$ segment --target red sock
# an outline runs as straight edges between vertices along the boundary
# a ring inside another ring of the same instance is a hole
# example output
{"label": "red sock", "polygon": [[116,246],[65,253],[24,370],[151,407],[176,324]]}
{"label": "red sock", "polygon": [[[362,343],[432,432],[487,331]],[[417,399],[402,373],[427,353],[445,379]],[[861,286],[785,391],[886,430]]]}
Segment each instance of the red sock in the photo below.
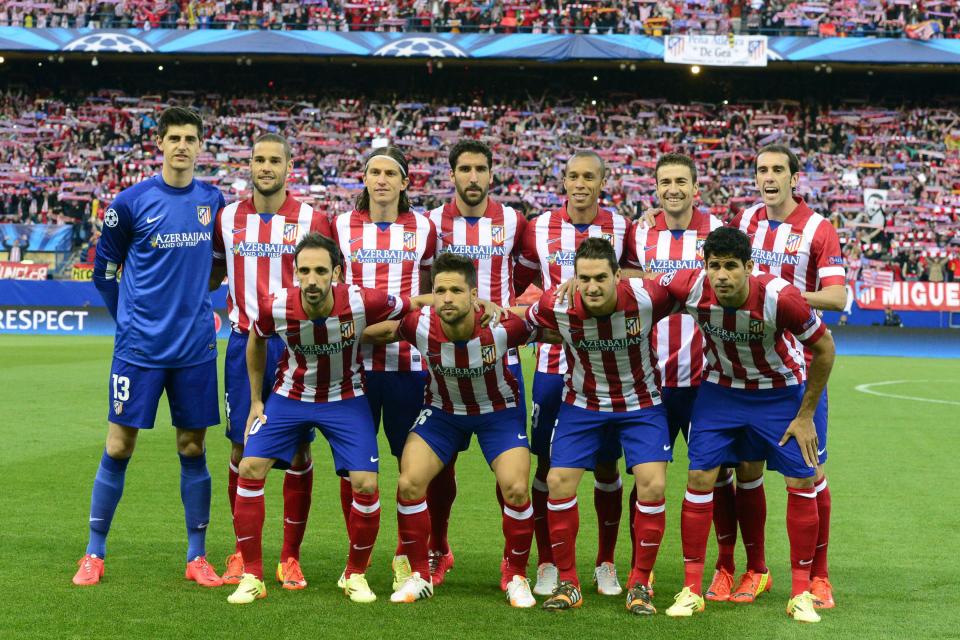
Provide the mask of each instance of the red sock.
{"label": "red sock", "polygon": [[608,483],[601,483],[595,480],[594,499],[597,516],[599,537],[597,554],[595,566],[599,566],[604,562],[613,562],[622,511],[622,481],[619,474],[614,482]]}
{"label": "red sock", "polygon": [[712,492],[702,492],[694,490],[688,487],[682,504],[681,521],[681,535],[685,577],[684,584],[697,594],[701,594],[705,554],[711,526],[713,505],[713,499]]}
{"label": "red sock", "polygon": [[[239,474],[238,468],[232,461],[229,462],[228,481],[228,497],[230,506],[231,514],[235,514],[235,507]],[[240,551],[239,543],[236,543],[235,552],[239,553]]]}
{"label": "red sock", "polygon": [[550,542],[547,505],[548,501],[548,491],[545,481],[535,477],[532,483],[532,503],[538,559],[538,564],[554,564],[554,558]]}
{"label": "red sock", "polygon": [[429,511],[426,498],[415,501],[405,501],[397,497],[398,522],[398,544],[397,555],[405,555],[410,562],[412,570],[419,573],[423,579],[429,579],[428,543],[431,528]]}
{"label": "red sock", "polygon": [[341,508],[345,524],[349,533],[350,516],[353,499],[353,492],[352,485],[349,478],[341,477],[339,485],[340,489],[340,498]]}
{"label": "red sock", "polygon": [[457,489],[454,464],[457,457],[453,458],[429,484],[427,491],[427,502],[430,514],[431,530],[429,545],[430,550],[445,553],[450,552],[447,537],[449,519],[453,504],[457,494]]}
{"label": "red sock", "polygon": [[729,477],[715,484],[714,493],[713,523],[717,539],[718,548],[717,569],[724,569],[731,574],[735,574],[735,565],[734,554],[737,537],[737,525],[736,494],[734,486],[734,473],[730,472]]}
{"label": "red sock", "polygon": [[262,533],[264,518],[264,479],[256,480],[240,478],[238,482],[237,496],[235,504],[234,521],[234,526],[238,544],[244,560],[244,571],[263,579],[262,546]]}
{"label": "red sock", "polygon": [[313,467],[312,462],[308,462],[306,467],[288,469],[284,476],[283,492],[284,508],[283,531],[283,542],[280,557],[281,563],[292,557],[299,560],[300,550],[305,531],[311,505],[313,478]]}
{"label": "red sock", "polygon": [[575,547],[579,526],[579,514],[576,497],[562,499],[548,499],[548,519],[553,557],[559,573],[559,580],[572,582],[575,586],[579,586],[579,581],[576,569],[576,554]]}
{"label": "red sock", "polygon": [[522,505],[515,505],[505,504],[503,508],[502,525],[505,540],[504,555],[506,562],[506,569],[509,574],[508,579],[515,575],[526,577],[526,572],[534,530],[533,510],[530,500]]}
{"label": "red sock", "polygon": [[345,574],[348,578],[355,573],[364,574],[369,564],[370,557],[379,531],[381,508],[380,510],[379,492],[368,494],[354,492],[352,498],[350,522],[348,530],[350,546]]}
{"label": "red sock", "polygon": [[635,506],[636,510],[634,531],[635,530],[634,546],[637,551],[628,582],[628,589],[640,584],[649,585],[650,574],[654,566],[665,529],[665,499],[657,502],[637,502]]}
{"label": "red sock", "polygon": [[810,576],[827,578],[829,576],[828,569],[827,555],[829,540],[831,505],[831,496],[827,481],[824,475],[816,485],[819,524],[816,550]]}
{"label": "red sock", "polygon": [[792,597],[809,590],[810,586],[811,567],[816,549],[818,528],[818,513],[815,488],[796,489],[788,487],[787,514],[786,520],[790,549],[792,576]]}
{"label": "red sock", "polygon": [[635,482],[633,488],[629,496],[628,506],[631,549],[631,561],[630,566],[633,567],[636,563],[636,517],[638,512],[637,505],[638,496],[636,484]]}
{"label": "red sock", "polygon": [[765,559],[765,536],[766,502],[762,476],[756,480],[745,483],[738,483],[736,491],[736,512],[747,557],[747,569],[764,574],[767,570]]}

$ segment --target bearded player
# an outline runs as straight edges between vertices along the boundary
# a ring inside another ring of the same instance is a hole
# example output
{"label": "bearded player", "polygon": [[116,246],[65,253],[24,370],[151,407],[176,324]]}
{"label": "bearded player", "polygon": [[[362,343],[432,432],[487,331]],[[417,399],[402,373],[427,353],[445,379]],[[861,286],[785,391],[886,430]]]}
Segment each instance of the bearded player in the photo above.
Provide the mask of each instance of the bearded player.
{"label": "bearded player", "polygon": [[[524,235],[516,277],[518,290],[526,289],[527,283],[538,279],[546,291],[574,278],[574,255],[581,242],[592,237],[603,238],[612,244],[618,260],[622,255],[629,224],[625,218],[598,205],[605,180],[605,164],[599,155],[591,151],[580,151],[573,154],[566,163],[563,182],[568,201],[559,209],[542,214],[529,222]],[[531,450],[537,457],[537,466],[532,490],[538,557],[537,582],[533,593],[540,595],[552,595],[558,583],[557,567],[554,562],[547,516],[547,475],[550,468],[550,437],[562,402],[565,374],[568,369],[563,346],[543,344],[539,346],[537,367],[533,383],[531,421]],[[617,467],[621,447],[614,437],[603,443],[594,468],[594,496],[599,532],[599,540],[594,576],[599,592],[604,595],[622,594],[614,562],[614,553],[622,510],[622,482]]]}
{"label": "bearded player", "polygon": [[[515,295],[514,284],[514,271],[527,221],[521,213],[490,198],[488,192],[493,179],[493,155],[487,144],[474,140],[464,140],[454,144],[449,153],[450,178],[455,188],[455,196],[452,201],[431,211],[429,215],[437,230],[437,254],[451,253],[469,258],[474,262],[477,282],[477,296],[505,307],[512,306]],[[447,541],[448,518],[457,492],[454,474],[455,453],[439,475],[449,476],[432,481],[428,494],[432,526],[430,546],[431,576],[435,587],[443,582],[446,573],[453,565],[453,556]],[[519,409],[526,420],[523,376],[517,349],[511,348],[506,353],[507,365],[519,387]],[[503,502],[498,483],[498,498]]]}
{"label": "bearded player", "polygon": [[[697,322],[706,340],[707,368],[693,412],[689,445],[690,467],[681,518],[681,530],[685,577],[683,588],[666,614],[683,618],[705,610],[701,589],[706,544],[712,519],[714,485],[722,464],[734,460],[765,460],[770,468],[783,473],[787,487],[787,531],[790,543],[791,595],[786,608],[788,615],[800,622],[819,622],[811,588],[811,568],[817,540],[818,518],[814,478],[819,446],[814,416],[833,364],[835,351],[831,335],[799,291],[783,279],[768,274],[752,275],[751,243],[745,233],[729,227],[712,231],[704,245],[705,270],[669,273],[658,280]],[[811,350],[813,358],[808,368],[796,340]]]}
{"label": "bearded player", "polygon": [[[245,353],[249,331],[261,312],[269,310],[272,293],[294,285],[294,252],[299,239],[312,232],[331,235],[326,217],[291,197],[285,190],[292,155],[289,141],[274,133],[258,137],[252,149],[250,167],[253,190],[252,197],[229,205],[218,215],[214,238],[215,271],[211,280],[219,286],[225,270],[228,282],[227,309],[232,329],[228,343],[224,369],[225,389],[224,406],[228,422],[226,434],[231,442],[228,493],[232,514],[234,510],[250,395]],[[299,554],[311,503],[313,468],[308,441],[304,441],[284,475],[283,542],[276,577],[285,589],[302,589],[307,586],[299,562]],[[268,341],[263,391],[269,393],[284,347],[282,339],[275,336]],[[223,579],[226,584],[238,584],[244,572],[243,561],[238,542],[235,552],[227,560]]]}

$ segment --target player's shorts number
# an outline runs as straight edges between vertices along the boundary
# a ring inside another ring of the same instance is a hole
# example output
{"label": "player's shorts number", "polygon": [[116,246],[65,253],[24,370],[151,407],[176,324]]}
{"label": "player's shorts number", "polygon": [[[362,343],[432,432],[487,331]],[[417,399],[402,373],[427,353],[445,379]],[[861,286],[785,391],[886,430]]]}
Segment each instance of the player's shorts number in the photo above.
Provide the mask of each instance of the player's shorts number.
{"label": "player's shorts number", "polygon": [[112,381],[113,399],[123,402],[129,400],[130,395],[129,391],[130,381],[128,377],[116,374],[112,374]]}
{"label": "player's shorts number", "polygon": [[414,424],[411,428],[411,431],[417,427],[415,426],[422,426],[432,414],[432,410],[428,408],[422,410],[419,415]]}
{"label": "player's shorts number", "polygon": [[225,391],[224,396],[224,408],[226,420],[229,422],[231,411],[230,403],[229,398],[229,393]]}
{"label": "player's shorts number", "polygon": [[257,417],[253,422],[250,428],[248,435],[253,435],[257,433],[261,428],[263,423]]}
{"label": "player's shorts number", "polygon": [[539,416],[541,409],[540,405],[537,403],[532,403],[531,420],[531,430],[535,430],[538,424]]}

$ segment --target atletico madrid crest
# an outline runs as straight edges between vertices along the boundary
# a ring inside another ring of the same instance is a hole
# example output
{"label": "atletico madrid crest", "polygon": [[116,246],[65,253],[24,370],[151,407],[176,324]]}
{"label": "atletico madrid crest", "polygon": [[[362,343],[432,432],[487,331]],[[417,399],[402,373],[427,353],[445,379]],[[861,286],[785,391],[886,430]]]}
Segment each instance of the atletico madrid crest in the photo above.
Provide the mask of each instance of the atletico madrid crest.
{"label": "atletico madrid crest", "polygon": [[613,234],[606,233],[602,233],[600,237],[608,242],[612,245],[614,239]]}
{"label": "atletico madrid crest", "polygon": [[642,329],[642,325],[641,321],[639,317],[626,317],[626,330],[627,334],[631,336],[635,336],[639,334]]}
{"label": "atletico madrid crest", "polygon": [[417,244],[416,232],[404,232],[403,237],[404,249],[411,251],[416,250]]}
{"label": "atletico madrid crest", "polygon": [[481,345],[481,355],[482,359],[485,364],[493,364],[495,361],[496,363],[497,355],[496,345]]}
{"label": "atletico madrid crest", "polygon": [[122,414],[124,406],[124,404],[122,401],[114,400],[113,403],[114,413],[118,416]]}
{"label": "atletico madrid crest", "polygon": [[295,224],[284,224],[283,233],[283,244],[297,244],[298,239],[299,225]]}
{"label": "atletico madrid crest", "polygon": [[211,207],[209,206],[202,205],[196,207],[198,220],[204,226],[208,225],[211,221]]}
{"label": "atletico madrid crest", "polygon": [[502,245],[505,240],[505,231],[503,225],[492,225],[491,228],[491,234],[493,243],[497,245]]}
{"label": "atletico madrid crest", "polygon": [[696,258],[700,260],[704,260],[703,248],[705,243],[705,239],[699,238],[696,241],[696,245],[695,249],[696,253]]}
{"label": "atletico madrid crest", "polygon": [[764,320],[751,320],[749,324],[749,332],[755,334],[759,334],[764,333]]}
{"label": "atletico madrid crest", "polygon": [[341,340],[344,341],[348,340],[354,337],[355,333],[354,321],[348,321],[346,322],[340,322],[340,328]]}
{"label": "atletico madrid crest", "polygon": [[798,251],[802,242],[803,238],[802,234],[796,234],[792,233],[788,235],[785,247],[785,253],[790,254],[796,254]]}

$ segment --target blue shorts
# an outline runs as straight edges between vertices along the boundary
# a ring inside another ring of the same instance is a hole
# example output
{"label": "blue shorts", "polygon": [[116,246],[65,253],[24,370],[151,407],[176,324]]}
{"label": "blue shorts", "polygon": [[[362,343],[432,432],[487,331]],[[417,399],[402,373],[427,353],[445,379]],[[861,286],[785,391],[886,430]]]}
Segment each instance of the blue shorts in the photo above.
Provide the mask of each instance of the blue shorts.
{"label": "blue shorts", "polygon": [[661,397],[666,410],[669,430],[670,444],[674,446],[678,434],[682,434],[685,442],[689,440],[690,423],[694,404],[697,398],[698,386],[690,387],[662,387],[661,392]]}
{"label": "blue shorts", "polygon": [[392,456],[399,459],[406,441],[406,437],[419,415],[424,403],[424,392],[427,376],[425,371],[398,372],[393,371],[365,371],[365,394],[376,430],[382,422]]}
{"label": "blue shorts", "polygon": [[[225,435],[234,443],[243,444],[245,428],[250,408],[250,391],[246,360],[246,349],[249,335],[231,331],[228,342],[224,367],[224,407],[226,420]],[[286,351],[282,338],[276,335],[268,339],[266,362],[263,379],[263,402],[267,399],[274,385],[277,366]]]}
{"label": "blue shorts", "polygon": [[108,385],[110,398],[108,420],[119,425],[141,429],[153,428],[161,394],[166,391],[172,422],[175,427],[186,429],[202,429],[219,424],[220,420],[217,402],[217,364],[215,359],[189,367],[173,368],[144,368],[113,357]]}
{"label": "blue shorts", "polygon": [[505,409],[481,415],[461,415],[448,413],[437,407],[424,406],[411,432],[417,434],[425,441],[446,466],[456,454],[466,438],[468,442],[471,435],[476,434],[482,452],[489,466],[502,452],[519,447],[528,448],[528,440],[525,423],[524,414],[519,407]]}
{"label": "blue shorts", "polygon": [[[816,430],[818,441],[818,464],[824,464],[828,458],[827,447],[827,418],[828,412],[827,391],[825,389],[819,401],[814,414],[814,423]],[[746,448],[754,460],[763,460],[762,445],[754,444]],[[767,463],[769,469],[783,473],[781,469],[777,467],[775,463]]]}
{"label": "blue shorts", "polygon": [[[532,394],[531,426],[530,433],[532,454],[549,459],[551,448],[551,440],[565,392],[564,374],[549,374],[536,371],[534,375]],[[603,439],[597,458],[598,462],[616,462],[621,456],[620,443],[613,432]]]}
{"label": "blue shorts", "polygon": [[766,461],[769,468],[778,471],[788,477],[805,478],[815,474],[815,470],[805,464],[799,445],[793,437],[782,447],[778,444],[790,423],[796,416],[804,391],[803,384],[777,389],[751,390],[729,388],[705,381],[701,385],[693,412],[689,444],[690,470],[707,470],[736,461]]}
{"label": "blue shorts", "polygon": [[305,436],[316,427],[326,438],[331,448],[336,472],[342,475],[350,471],[366,471],[377,472],[379,457],[375,432],[367,403],[362,397],[324,403],[303,402],[271,393],[265,405],[266,424],[254,420],[244,450],[244,457],[272,458],[276,460],[275,468],[288,468]]}
{"label": "blue shorts", "polygon": [[559,410],[550,448],[550,459],[551,467],[594,469],[600,458],[602,447],[613,440],[622,445],[628,470],[638,464],[659,461],[672,461],[672,446],[669,439],[666,411],[662,405],[626,412],[599,412],[563,403]]}

